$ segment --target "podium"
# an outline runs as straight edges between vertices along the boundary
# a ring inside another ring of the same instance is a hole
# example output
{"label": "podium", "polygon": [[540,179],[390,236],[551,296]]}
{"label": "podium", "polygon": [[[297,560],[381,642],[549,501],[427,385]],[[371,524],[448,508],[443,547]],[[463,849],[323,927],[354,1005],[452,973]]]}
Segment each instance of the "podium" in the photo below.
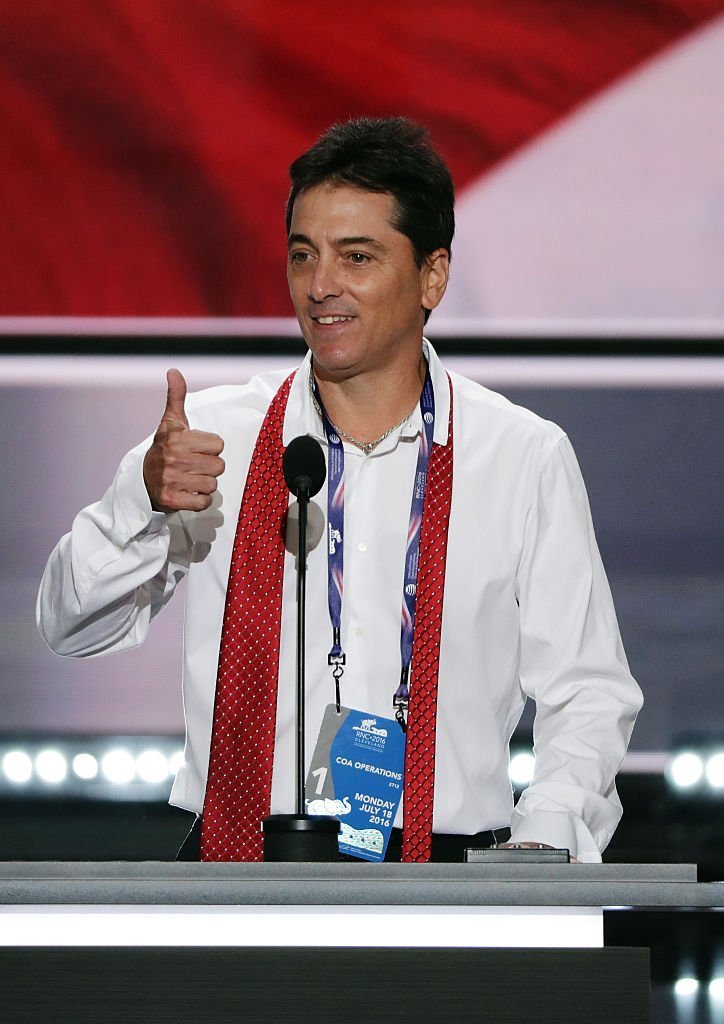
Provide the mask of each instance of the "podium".
{"label": "podium", "polygon": [[533,865],[365,864],[7,863],[0,865],[0,1004],[7,1022],[193,1022],[286,1021],[338,1024],[409,1022],[417,1024],[527,1023],[648,1024],[649,963],[647,950],[603,946],[603,909],[617,908],[721,907],[724,898],[717,883],[697,883],[694,865]]}

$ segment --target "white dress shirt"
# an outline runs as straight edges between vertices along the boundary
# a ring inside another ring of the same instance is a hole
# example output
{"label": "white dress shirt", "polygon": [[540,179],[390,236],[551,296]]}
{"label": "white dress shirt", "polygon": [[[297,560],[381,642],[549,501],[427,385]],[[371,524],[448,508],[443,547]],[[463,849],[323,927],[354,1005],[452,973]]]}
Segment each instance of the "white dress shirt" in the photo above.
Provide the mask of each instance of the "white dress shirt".
{"label": "white dress shirt", "polygon": [[[513,839],[567,847],[582,860],[598,861],[622,813],[614,784],[642,698],[626,663],[608,585],[595,541],[585,490],[569,440],[559,428],[460,375],[453,374],[454,481],[448,544],[439,679],[434,808],[434,831],[465,834],[510,824]],[[38,626],[51,648],[61,655],[88,656],[131,648],[145,640],[152,620],[187,573],[183,685],[187,734],[184,761],[173,786],[170,803],[199,813],[203,807],[226,584],[241,498],[256,438],[269,403],[287,374],[276,370],[242,385],[213,388],[188,397],[186,407],[190,427],[219,434],[225,440],[225,468],[210,510],[166,515],[152,511],[141,474],[148,439],[124,457],[112,486],[100,501],[81,511],[49,559],[38,597]],[[390,717],[400,671],[400,622],[406,537],[421,425],[420,407],[369,456],[345,443],[345,515],[342,643],[347,659],[342,685],[342,703],[372,715]],[[335,699],[327,657],[333,637],[327,606],[326,485],[310,504],[307,594],[307,757],[311,756],[326,705]],[[295,523],[292,506],[285,559],[272,813],[291,812],[295,801]],[[508,773],[508,744],[528,695],[536,700],[534,780],[514,807]],[[322,424],[309,396],[309,355],[292,383],[284,424],[284,445],[299,434],[311,434],[327,449]],[[425,344],[436,401],[435,443],[448,442],[449,387],[446,373],[430,344]],[[414,700],[414,659],[410,689]]]}

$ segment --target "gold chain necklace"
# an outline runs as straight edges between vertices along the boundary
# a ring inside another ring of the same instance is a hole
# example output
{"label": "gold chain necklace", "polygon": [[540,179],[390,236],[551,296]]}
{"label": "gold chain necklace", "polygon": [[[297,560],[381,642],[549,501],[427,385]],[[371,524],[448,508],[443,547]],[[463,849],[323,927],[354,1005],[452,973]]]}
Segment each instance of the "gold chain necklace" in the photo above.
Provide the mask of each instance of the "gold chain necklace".
{"label": "gold chain necklace", "polygon": [[[334,424],[330,422],[332,427],[337,434],[363,451],[364,455],[369,455],[375,448],[391,434],[406,423],[412,415],[417,406],[417,402],[413,407],[400,421],[389,428],[375,440],[367,442],[362,441],[356,438]],[[314,391],[313,378],[313,373],[310,366],[309,383],[310,392],[314,406],[321,419],[324,420],[324,414]]]}

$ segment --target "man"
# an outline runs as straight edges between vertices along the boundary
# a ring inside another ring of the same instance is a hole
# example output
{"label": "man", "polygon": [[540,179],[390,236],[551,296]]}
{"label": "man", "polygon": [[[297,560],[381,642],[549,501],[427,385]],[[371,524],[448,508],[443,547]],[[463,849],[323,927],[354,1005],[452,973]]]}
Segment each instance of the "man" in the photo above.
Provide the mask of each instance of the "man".
{"label": "man", "polygon": [[[129,648],[140,642],[181,578],[188,575],[184,654],[185,758],[170,801],[202,815],[202,859],[258,859],[260,818],[294,808],[294,530],[283,540],[289,500],[279,469],[284,448],[296,435],[312,435],[326,450],[330,480],[311,505],[308,567],[307,748],[312,749],[339,681],[340,703],[404,732],[404,796],[387,856],[460,859],[467,844],[508,838],[513,844],[564,847],[580,860],[598,861],[621,815],[614,784],[641,698],[627,666],[576,460],[563,431],[463,377],[445,372],[422,330],[446,290],[454,224],[452,178],[422,129],[400,118],[338,124],[292,165],[287,218],[289,288],[309,354],[296,373],[268,373],[241,387],[222,387],[188,397],[181,373],[169,370],[167,405],[155,436],[128,454],[104,499],[82,511],[49,560],[38,600],[39,629],[58,654],[91,655]],[[536,701],[536,776],[514,810],[507,774],[508,743],[528,695]]]}

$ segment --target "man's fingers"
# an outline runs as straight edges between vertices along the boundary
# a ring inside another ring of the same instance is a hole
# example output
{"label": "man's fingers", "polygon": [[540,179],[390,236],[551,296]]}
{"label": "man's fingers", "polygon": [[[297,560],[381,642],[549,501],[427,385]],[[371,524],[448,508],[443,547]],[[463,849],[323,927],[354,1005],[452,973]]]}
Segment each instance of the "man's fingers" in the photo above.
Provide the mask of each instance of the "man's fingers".
{"label": "man's fingers", "polygon": [[172,488],[163,488],[158,495],[158,504],[153,506],[158,511],[169,513],[181,511],[202,511],[208,509],[212,503],[212,494],[177,490]]}
{"label": "man's fingers", "polygon": [[[208,508],[211,503],[211,497],[218,487],[217,477],[224,472],[224,461],[217,456],[200,454],[186,450],[174,456],[170,451],[162,464],[154,465],[150,458],[145,476],[147,488],[152,498],[152,504],[155,509],[166,512],[183,510],[198,511]],[[170,437],[187,437],[190,432],[179,432],[171,432]],[[148,486],[152,481],[153,487]]]}
{"label": "man's fingers", "polygon": [[192,493],[211,495],[218,489],[218,483],[216,477],[212,476],[198,475],[191,477],[188,483],[189,488],[193,488]]}
{"label": "man's fingers", "polygon": [[225,469],[225,464],[223,459],[215,456],[204,456],[189,459],[183,471],[193,480],[193,475],[200,475],[214,479],[222,475]]}
{"label": "man's fingers", "polygon": [[[219,435],[199,430],[189,430],[188,437],[184,439],[189,443],[190,449],[193,452],[206,455],[219,456],[224,448],[224,441]],[[223,464],[220,471],[223,472]]]}
{"label": "man's fingers", "polygon": [[224,444],[222,439],[216,435],[194,430],[169,430],[164,436],[164,468],[172,468],[179,471],[194,472],[218,476],[224,472],[225,464],[219,453],[223,450]]}
{"label": "man's fingers", "polygon": [[170,421],[183,428],[188,429],[189,424],[185,412],[185,402],[187,391],[187,387],[185,379],[179,370],[172,368],[167,371],[167,401],[162,419],[168,423]]}

